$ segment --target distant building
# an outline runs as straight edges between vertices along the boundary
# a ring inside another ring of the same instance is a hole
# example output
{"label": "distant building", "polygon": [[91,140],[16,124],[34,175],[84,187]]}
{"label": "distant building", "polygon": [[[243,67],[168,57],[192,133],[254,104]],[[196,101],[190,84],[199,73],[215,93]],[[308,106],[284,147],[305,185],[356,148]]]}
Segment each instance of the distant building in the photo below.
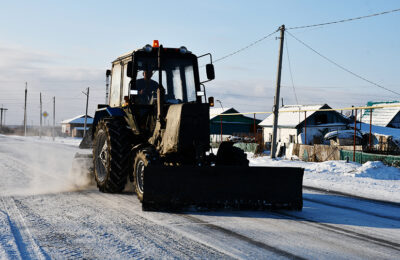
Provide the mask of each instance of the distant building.
{"label": "distant building", "polygon": [[[368,102],[366,106],[392,105],[398,105],[398,107],[388,107],[376,109],[372,109],[372,125],[395,128],[400,128],[400,101],[390,101],[388,102]],[[357,117],[358,121],[369,124],[370,122],[370,110],[368,109],[363,111],[362,115]]]}
{"label": "distant building", "polygon": [[[280,108],[279,111],[277,133],[277,142],[288,143],[314,144],[323,143],[324,138],[323,138],[326,133],[336,130],[346,129],[348,120],[345,116],[335,111],[314,111],[312,110],[327,109],[332,108],[325,104],[318,105],[287,105]],[[259,125],[263,127],[264,142],[272,142],[273,113],[265,119]],[[296,111],[308,111],[306,112],[294,112]],[[292,111],[290,112],[284,112],[286,111]]]}
{"label": "distant building", "polygon": [[243,135],[252,136],[254,133],[254,125],[258,125],[261,121],[261,120],[256,119],[242,115],[219,116],[220,114],[239,113],[236,109],[232,108],[228,108],[224,109],[220,108],[210,108],[210,135],[211,141],[215,142],[221,140],[221,126],[222,128],[222,139],[225,140],[229,137],[233,135]]}
{"label": "distant building", "polygon": [[[75,137],[83,137],[84,129],[85,115],[80,115],[73,118],[64,120],[61,123],[61,129],[63,134],[68,136]],[[89,129],[93,123],[93,119],[91,116],[87,116],[87,123],[86,130],[90,130]]]}

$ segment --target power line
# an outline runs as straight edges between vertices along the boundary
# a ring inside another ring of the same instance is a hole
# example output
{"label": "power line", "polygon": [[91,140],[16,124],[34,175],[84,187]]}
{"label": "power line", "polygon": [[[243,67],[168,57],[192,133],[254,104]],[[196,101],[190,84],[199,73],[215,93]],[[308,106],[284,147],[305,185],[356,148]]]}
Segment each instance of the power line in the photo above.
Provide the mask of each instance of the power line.
{"label": "power line", "polygon": [[357,17],[346,19],[329,22],[316,24],[301,26],[287,28],[286,30],[292,30],[306,28],[321,26],[334,24],[346,22],[368,18],[387,14],[400,11],[400,9],[393,9],[395,10],[383,11],[385,12],[376,13],[368,15]]}
{"label": "power line", "polygon": [[295,89],[293,77],[292,72],[290,58],[288,48],[288,42],[286,39],[286,46],[285,44],[286,49],[288,62],[290,75],[291,79],[292,86],[295,98],[297,104],[299,104],[297,96]]}
{"label": "power line", "polygon": [[358,78],[363,80],[380,88],[393,93],[400,96],[400,93],[394,91],[380,85],[357,74],[344,67],[340,65],[339,64],[323,55],[296,37],[289,32],[287,32],[289,35],[306,47],[318,55],[336,66],[345,71],[349,73]]}
{"label": "power line", "polygon": [[280,30],[278,29],[269,34],[251,43],[246,46],[235,51],[222,57],[215,60],[214,59],[214,63],[218,62],[232,56],[245,50],[266,39],[276,33],[276,32]]}
{"label": "power line", "polygon": [[[386,11],[378,13],[371,14],[363,16],[346,19],[329,22],[316,24],[302,26],[292,27],[287,28],[284,30],[292,30],[306,28],[315,27],[334,24],[346,22],[368,18],[383,15],[400,11],[400,9],[394,9],[392,10]],[[271,33],[251,43],[246,46],[235,51],[222,57],[215,60],[214,63],[218,62],[232,56],[245,50],[262,41],[266,39],[276,33],[276,32],[280,30],[278,29]]]}

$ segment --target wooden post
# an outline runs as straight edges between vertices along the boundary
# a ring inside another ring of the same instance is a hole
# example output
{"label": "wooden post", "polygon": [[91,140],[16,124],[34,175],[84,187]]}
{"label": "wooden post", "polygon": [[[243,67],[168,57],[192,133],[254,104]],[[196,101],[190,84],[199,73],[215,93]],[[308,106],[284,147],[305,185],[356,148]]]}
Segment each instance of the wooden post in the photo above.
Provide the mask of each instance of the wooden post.
{"label": "wooden post", "polygon": [[87,136],[86,135],[87,118],[88,114],[88,106],[89,96],[89,92],[90,88],[88,86],[86,94],[85,92],[81,92],[86,95],[87,99],[86,100],[86,110],[85,114],[84,127],[84,132],[83,137]]}
{"label": "wooden post", "polygon": [[355,109],[354,122],[354,132],[353,147],[353,160],[355,163],[355,158],[356,142],[356,136],[357,122],[356,117],[357,119],[357,109]]}
{"label": "wooden post", "polygon": [[256,115],[254,112],[254,121],[253,119],[254,125],[254,140],[256,143],[256,137],[257,133],[256,126]]}
{"label": "wooden post", "polygon": [[304,138],[305,140],[305,145],[307,145],[307,131],[306,120],[307,116],[306,115],[306,111],[303,113],[305,113],[305,117],[304,126],[305,131],[304,135],[306,137]]}
{"label": "wooden post", "polygon": [[53,98],[53,121],[52,134],[53,142],[55,139],[55,95]]}
{"label": "wooden post", "polygon": [[222,122],[222,117],[220,114],[220,136],[221,144],[223,140],[222,139],[222,133],[223,129],[222,131],[223,127]]}
{"label": "wooden post", "polygon": [[39,134],[39,138],[41,138],[42,134],[42,96],[40,91],[40,123]]}
{"label": "wooden post", "polygon": [[369,137],[369,147],[371,151],[372,149],[372,107],[370,110],[370,122]]}
{"label": "wooden post", "polygon": [[25,95],[24,110],[24,136],[26,136],[27,130],[27,111],[26,113],[27,109],[27,82],[25,82]]}

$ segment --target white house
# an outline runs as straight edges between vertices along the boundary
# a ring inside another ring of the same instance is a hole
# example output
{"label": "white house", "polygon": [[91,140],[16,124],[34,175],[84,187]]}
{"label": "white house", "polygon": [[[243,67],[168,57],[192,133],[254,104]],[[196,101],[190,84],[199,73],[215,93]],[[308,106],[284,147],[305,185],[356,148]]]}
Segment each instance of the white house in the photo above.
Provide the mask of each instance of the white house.
{"label": "white house", "polygon": [[[284,106],[279,109],[277,137],[277,142],[290,143],[297,143],[308,144],[323,143],[323,136],[327,133],[336,130],[346,129],[348,119],[341,114],[335,111],[315,111],[321,109],[331,109],[327,104],[320,104],[318,105],[288,105]],[[259,125],[263,127],[264,142],[272,142],[273,113],[265,119]]]}

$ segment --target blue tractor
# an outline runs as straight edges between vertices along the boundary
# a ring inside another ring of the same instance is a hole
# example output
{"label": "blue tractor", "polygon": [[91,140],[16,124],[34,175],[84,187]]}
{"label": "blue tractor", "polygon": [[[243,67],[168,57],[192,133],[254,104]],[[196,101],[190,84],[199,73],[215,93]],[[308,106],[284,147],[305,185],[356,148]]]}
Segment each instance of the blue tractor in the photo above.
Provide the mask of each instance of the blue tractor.
{"label": "blue tractor", "polygon": [[[207,99],[204,83],[215,78],[211,54],[196,56],[184,47],[176,48],[165,48],[155,40],[153,46],[149,45],[120,56],[112,62],[112,69],[106,72],[111,76],[110,93],[106,104],[99,105],[95,113],[93,126],[82,142],[81,148],[92,147],[92,154],[76,156],[89,159],[94,178],[100,191],[110,193],[121,192],[128,182],[132,182],[134,190],[144,209],[168,209],[191,205],[210,207],[228,206],[245,207],[283,206],[297,210],[302,210],[302,190],[303,168],[269,167],[250,167],[245,153],[228,141],[221,143],[216,156],[212,151],[210,145],[210,122],[209,109],[213,104],[213,97]],[[211,62],[205,66],[207,80],[200,82],[198,59],[208,55]]]}

